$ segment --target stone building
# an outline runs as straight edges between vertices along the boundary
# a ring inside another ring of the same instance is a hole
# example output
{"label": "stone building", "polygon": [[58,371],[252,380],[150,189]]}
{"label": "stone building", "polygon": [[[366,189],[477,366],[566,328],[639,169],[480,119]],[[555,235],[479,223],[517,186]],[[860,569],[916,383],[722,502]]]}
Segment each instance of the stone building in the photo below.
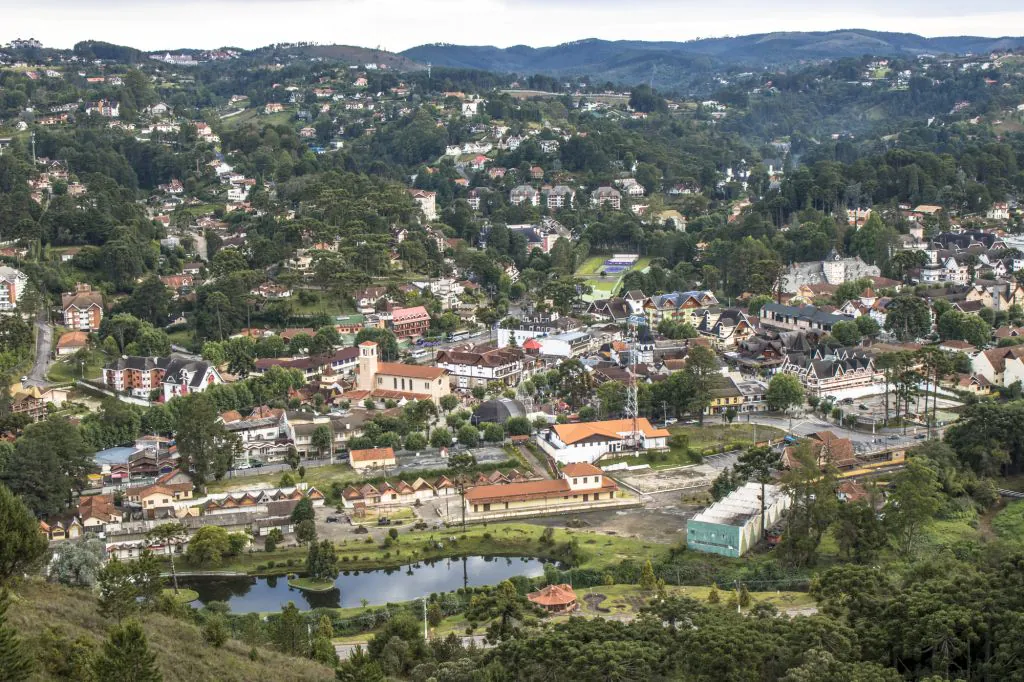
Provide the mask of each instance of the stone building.
{"label": "stone building", "polygon": [[861,278],[881,276],[880,269],[876,266],[868,265],[860,257],[842,258],[834,248],[825,260],[816,262],[793,263],[783,275],[783,291],[787,293],[797,293],[801,286],[826,283],[832,285],[836,285]]}

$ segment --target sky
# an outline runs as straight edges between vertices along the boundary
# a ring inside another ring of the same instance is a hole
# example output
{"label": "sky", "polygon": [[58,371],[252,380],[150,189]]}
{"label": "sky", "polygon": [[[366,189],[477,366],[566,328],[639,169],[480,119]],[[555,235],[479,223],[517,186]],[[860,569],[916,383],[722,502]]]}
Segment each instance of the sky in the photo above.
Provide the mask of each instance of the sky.
{"label": "sky", "polygon": [[961,0],[723,0],[363,0],[79,0],[0,0],[0,43],[31,36],[52,47],[67,48],[80,40],[95,39],[149,50],[235,46],[249,49],[279,42],[309,42],[354,45],[400,51],[420,44],[440,42],[504,47],[521,44],[538,47],[587,38],[679,41],[688,39],[780,31],[806,31],[854,28],[914,33],[926,36],[968,35],[997,36],[1024,34],[1024,4],[1017,0],[987,0],[983,3],[965,3]]}

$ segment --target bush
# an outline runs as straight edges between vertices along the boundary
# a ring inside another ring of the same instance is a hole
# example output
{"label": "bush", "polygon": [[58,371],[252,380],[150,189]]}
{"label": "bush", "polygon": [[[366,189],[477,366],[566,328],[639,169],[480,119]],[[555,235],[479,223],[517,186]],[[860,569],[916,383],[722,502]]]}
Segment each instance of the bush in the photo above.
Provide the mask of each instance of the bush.
{"label": "bush", "polygon": [[388,536],[393,540],[397,540],[399,533],[398,529],[393,527],[388,530]]}
{"label": "bush", "polygon": [[360,525],[355,528],[353,532],[356,534],[365,534],[369,532],[367,528],[362,525]]}

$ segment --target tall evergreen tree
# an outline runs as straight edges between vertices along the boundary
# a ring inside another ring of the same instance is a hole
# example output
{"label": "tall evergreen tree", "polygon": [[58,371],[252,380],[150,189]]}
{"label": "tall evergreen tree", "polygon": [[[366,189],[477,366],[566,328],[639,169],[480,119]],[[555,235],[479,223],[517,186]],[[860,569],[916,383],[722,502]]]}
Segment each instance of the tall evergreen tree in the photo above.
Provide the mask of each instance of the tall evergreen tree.
{"label": "tall evergreen tree", "polygon": [[97,678],[109,682],[161,682],[163,678],[156,664],[155,655],[149,649],[147,639],[140,623],[132,620],[117,626],[112,629],[93,665]]}
{"label": "tall evergreen tree", "polygon": [[13,628],[7,625],[6,613],[9,605],[9,592],[4,588],[0,593],[0,678],[6,682],[16,682],[21,680],[28,679],[34,668],[32,660]]}

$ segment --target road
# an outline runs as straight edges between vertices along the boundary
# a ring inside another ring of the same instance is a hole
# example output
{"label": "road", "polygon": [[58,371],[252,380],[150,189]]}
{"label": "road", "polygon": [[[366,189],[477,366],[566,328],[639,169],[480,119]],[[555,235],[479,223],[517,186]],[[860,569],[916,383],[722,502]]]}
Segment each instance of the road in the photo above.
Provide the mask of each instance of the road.
{"label": "road", "polygon": [[[816,432],[827,430],[852,441],[858,450],[903,445],[910,445],[917,442],[916,436],[928,430],[922,427],[910,427],[904,436],[902,429],[890,428],[879,429],[874,434],[869,431],[854,430],[841,426],[815,415],[805,415],[792,418],[792,434],[799,436],[806,436]],[[750,414],[736,423],[748,422],[760,425],[771,426],[789,432],[791,423],[789,417],[764,414]]]}
{"label": "road", "polygon": [[35,386],[44,387],[50,385],[46,377],[49,367],[52,363],[53,331],[53,326],[48,322],[45,310],[41,310],[37,316],[35,324],[37,329],[36,342],[36,355],[34,365],[28,375],[28,381],[24,382],[26,386]]}

